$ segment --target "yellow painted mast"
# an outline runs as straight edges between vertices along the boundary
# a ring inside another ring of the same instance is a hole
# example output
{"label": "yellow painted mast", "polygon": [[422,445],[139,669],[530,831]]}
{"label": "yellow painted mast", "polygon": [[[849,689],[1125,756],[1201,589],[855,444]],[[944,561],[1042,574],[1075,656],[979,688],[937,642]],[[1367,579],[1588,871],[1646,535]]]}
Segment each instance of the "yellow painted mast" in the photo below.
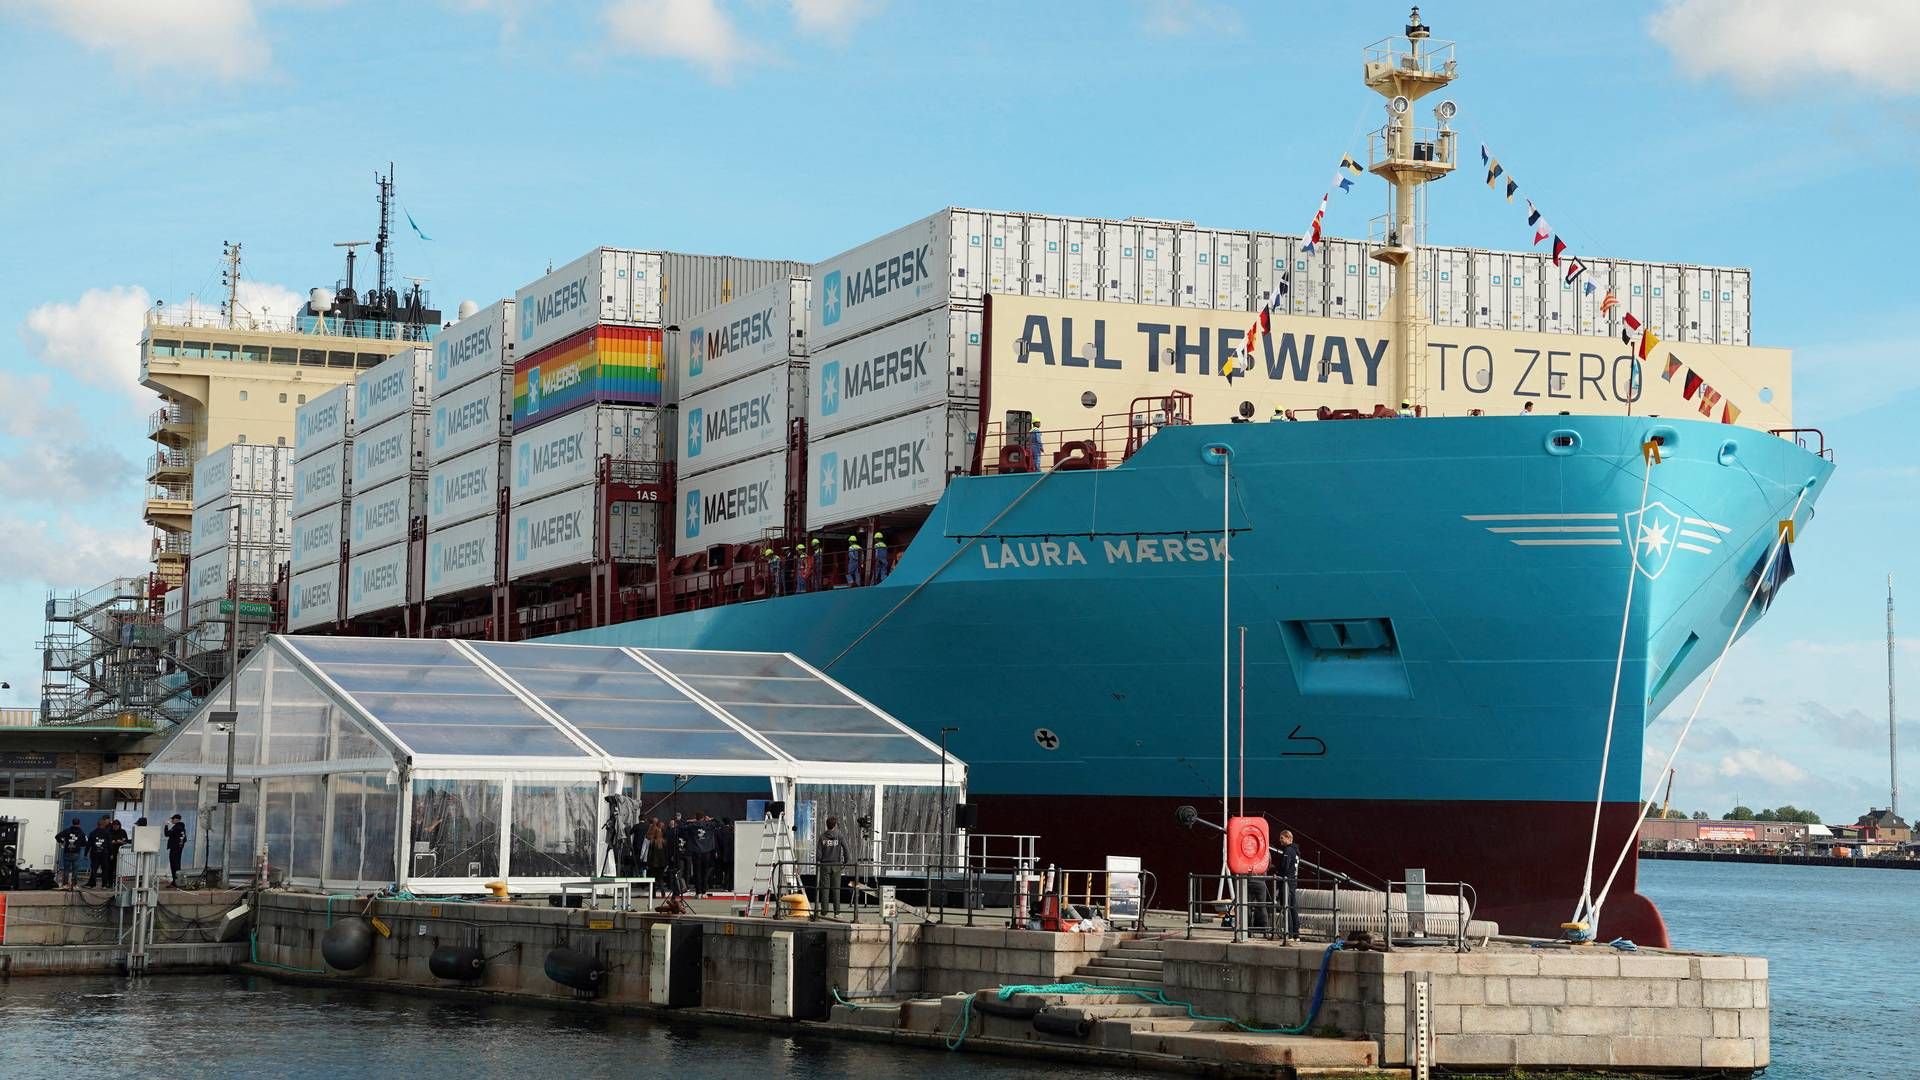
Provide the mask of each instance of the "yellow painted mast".
{"label": "yellow painted mast", "polygon": [[1436,127],[1416,128],[1412,115],[1413,102],[1450,84],[1457,75],[1452,42],[1432,41],[1430,28],[1421,23],[1418,6],[1413,8],[1403,36],[1386,38],[1368,48],[1363,66],[1365,85],[1387,99],[1388,122],[1369,136],[1369,170],[1390,184],[1393,209],[1370,229],[1371,257],[1394,268],[1396,285],[1391,304],[1400,399],[1424,410],[1426,398],[1427,313],[1421,300],[1415,255],[1424,240],[1419,204],[1420,187],[1453,171],[1456,161],[1456,134],[1448,127],[1457,109],[1451,101],[1443,101],[1435,108]]}

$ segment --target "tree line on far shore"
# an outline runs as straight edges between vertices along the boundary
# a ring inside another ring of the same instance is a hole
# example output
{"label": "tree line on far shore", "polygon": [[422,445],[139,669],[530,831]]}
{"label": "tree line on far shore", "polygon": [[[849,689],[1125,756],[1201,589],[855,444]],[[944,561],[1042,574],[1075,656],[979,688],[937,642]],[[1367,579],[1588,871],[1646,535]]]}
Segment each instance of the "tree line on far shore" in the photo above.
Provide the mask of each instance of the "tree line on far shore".
{"label": "tree line on far shore", "polygon": [[[1777,808],[1756,810],[1744,805],[1734,806],[1718,820],[1799,823],[1804,824],[1821,824],[1821,819],[1817,812],[1799,809],[1788,803]],[[1704,810],[1696,810],[1690,815],[1683,811],[1675,810],[1664,811],[1650,806],[1646,815],[1650,819],[1690,819],[1698,821],[1715,820]]]}

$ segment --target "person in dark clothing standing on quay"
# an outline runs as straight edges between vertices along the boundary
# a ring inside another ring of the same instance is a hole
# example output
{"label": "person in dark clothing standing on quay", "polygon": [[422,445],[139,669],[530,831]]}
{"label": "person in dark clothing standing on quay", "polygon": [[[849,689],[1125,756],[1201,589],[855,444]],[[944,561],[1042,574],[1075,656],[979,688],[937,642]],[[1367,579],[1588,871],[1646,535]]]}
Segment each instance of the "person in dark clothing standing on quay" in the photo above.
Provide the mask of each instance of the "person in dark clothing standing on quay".
{"label": "person in dark clothing standing on quay", "polygon": [[105,867],[107,854],[112,845],[112,832],[109,818],[102,816],[97,820],[95,828],[89,832],[87,837],[90,872],[86,887],[91,888],[98,887],[100,875]]}
{"label": "person in dark clothing standing on quay", "polygon": [[1273,871],[1283,907],[1285,920],[1285,937],[1289,939],[1299,939],[1298,878],[1301,855],[1292,830],[1283,828],[1277,835],[1278,846],[1275,850]]}
{"label": "person in dark clothing standing on quay", "polygon": [[187,830],[181,814],[175,813],[162,831],[166,843],[173,887],[179,888],[178,878],[184,849],[187,841]]}
{"label": "person in dark clothing standing on quay", "polygon": [[88,835],[81,825],[81,820],[76,817],[68,828],[55,835],[58,854],[59,885],[66,890],[77,887],[77,873],[81,860],[88,852]]}
{"label": "person in dark clothing standing on quay", "polygon": [[816,875],[822,913],[837,916],[840,910],[844,868],[851,858],[851,848],[845,833],[839,829],[839,818],[827,817],[825,829],[818,838]]}
{"label": "person in dark clothing standing on quay", "polygon": [[130,837],[124,826],[116,819],[112,819],[109,824],[110,834],[110,842],[106,855],[104,869],[105,885],[110,888],[116,887],[118,878],[117,865],[119,851],[130,844]]}
{"label": "person in dark clothing standing on quay", "polygon": [[688,825],[688,847],[692,864],[693,890],[696,896],[703,895],[709,890],[718,840],[714,823],[709,815],[701,813]]}

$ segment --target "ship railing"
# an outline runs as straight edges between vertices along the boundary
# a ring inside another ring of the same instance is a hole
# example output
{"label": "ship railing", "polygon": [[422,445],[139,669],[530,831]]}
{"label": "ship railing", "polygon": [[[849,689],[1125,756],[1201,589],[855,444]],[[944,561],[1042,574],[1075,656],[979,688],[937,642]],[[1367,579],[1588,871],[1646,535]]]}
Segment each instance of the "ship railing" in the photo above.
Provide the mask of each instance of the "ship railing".
{"label": "ship railing", "polygon": [[[980,470],[983,474],[1022,473],[1055,470],[1097,470],[1116,466],[1127,460],[1163,428],[1192,424],[1191,395],[1178,390],[1162,395],[1136,399],[1128,411],[1103,415],[1090,425],[1062,428],[1046,427],[1045,420],[1015,413],[1003,421],[989,422],[982,433]],[[1035,433],[1040,447],[1034,452]]]}
{"label": "ship railing", "polygon": [[[1449,945],[1457,952],[1468,952],[1470,934],[1475,931],[1473,915],[1478,906],[1476,891],[1466,882],[1430,881],[1419,879],[1389,881],[1384,896],[1385,904],[1383,932],[1375,930],[1376,940],[1383,940],[1386,951],[1409,946]],[[1491,930],[1482,930],[1483,937],[1490,936]]]}
{"label": "ship railing", "polygon": [[1364,53],[1364,71],[1370,82],[1380,72],[1394,71],[1444,77],[1451,77],[1457,70],[1454,42],[1423,38],[1418,41],[1405,35],[1395,35],[1380,40],[1367,47]]}
{"label": "ship railing", "polygon": [[216,330],[229,329],[375,340],[429,342],[437,335],[440,326],[373,319],[348,319],[336,316],[291,315],[287,316],[241,312],[231,318],[219,309],[192,305],[171,308],[156,304],[146,312],[146,326],[151,327]]}
{"label": "ship railing", "polygon": [[1770,430],[1770,434],[1790,441],[1800,448],[1808,451],[1828,461],[1834,461],[1833,450],[1826,445],[1823,430],[1816,428],[1784,428]]}

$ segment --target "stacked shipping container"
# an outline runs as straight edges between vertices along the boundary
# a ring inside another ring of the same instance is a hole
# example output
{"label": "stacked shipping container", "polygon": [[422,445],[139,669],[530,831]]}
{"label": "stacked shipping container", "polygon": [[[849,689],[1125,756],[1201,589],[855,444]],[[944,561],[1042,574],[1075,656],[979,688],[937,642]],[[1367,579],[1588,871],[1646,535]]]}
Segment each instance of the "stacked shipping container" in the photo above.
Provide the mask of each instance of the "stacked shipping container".
{"label": "stacked shipping container", "polygon": [[806,416],[809,384],[805,355],[809,283],[803,278],[783,279],[697,317],[685,333],[686,355],[678,368],[683,395],[677,411],[674,450],[678,457],[680,511],[676,516],[676,551],[685,555],[708,546],[744,543],[784,529],[789,470],[788,435],[794,421]]}
{"label": "stacked shipping container", "polygon": [[285,447],[240,443],[217,449],[195,464],[193,483],[194,501],[187,596],[187,626],[220,619],[220,603],[228,598],[230,581],[237,581],[236,596],[249,603],[266,601],[290,552],[292,482],[289,450]]}
{"label": "stacked shipping container", "polygon": [[403,352],[357,376],[354,385],[355,436],[351,456],[348,561],[345,613],[349,618],[387,610],[418,600],[421,583],[416,578],[409,539],[412,520],[424,514],[427,468],[429,369],[433,359],[432,350],[416,349]]}
{"label": "stacked shipping container", "polygon": [[296,409],[292,507],[294,515],[287,625],[292,630],[328,625],[341,618],[341,591],[354,431],[354,384],[346,383],[318,396]]}
{"label": "stacked shipping container", "polygon": [[584,568],[600,551],[617,563],[654,560],[659,550],[660,513],[655,505],[614,501],[601,516],[598,465],[603,458],[658,467],[670,460],[662,411],[669,392],[662,330],[777,280],[784,283],[805,269],[801,264],[600,248],[518,291],[513,319],[518,352],[513,374],[509,578],[563,576]]}
{"label": "stacked shipping container", "polygon": [[513,327],[514,301],[502,300],[453,325],[437,341],[431,383],[431,439],[428,451],[429,465],[424,600],[493,585],[498,577],[498,540],[502,491],[507,485],[514,347],[509,337]]}

